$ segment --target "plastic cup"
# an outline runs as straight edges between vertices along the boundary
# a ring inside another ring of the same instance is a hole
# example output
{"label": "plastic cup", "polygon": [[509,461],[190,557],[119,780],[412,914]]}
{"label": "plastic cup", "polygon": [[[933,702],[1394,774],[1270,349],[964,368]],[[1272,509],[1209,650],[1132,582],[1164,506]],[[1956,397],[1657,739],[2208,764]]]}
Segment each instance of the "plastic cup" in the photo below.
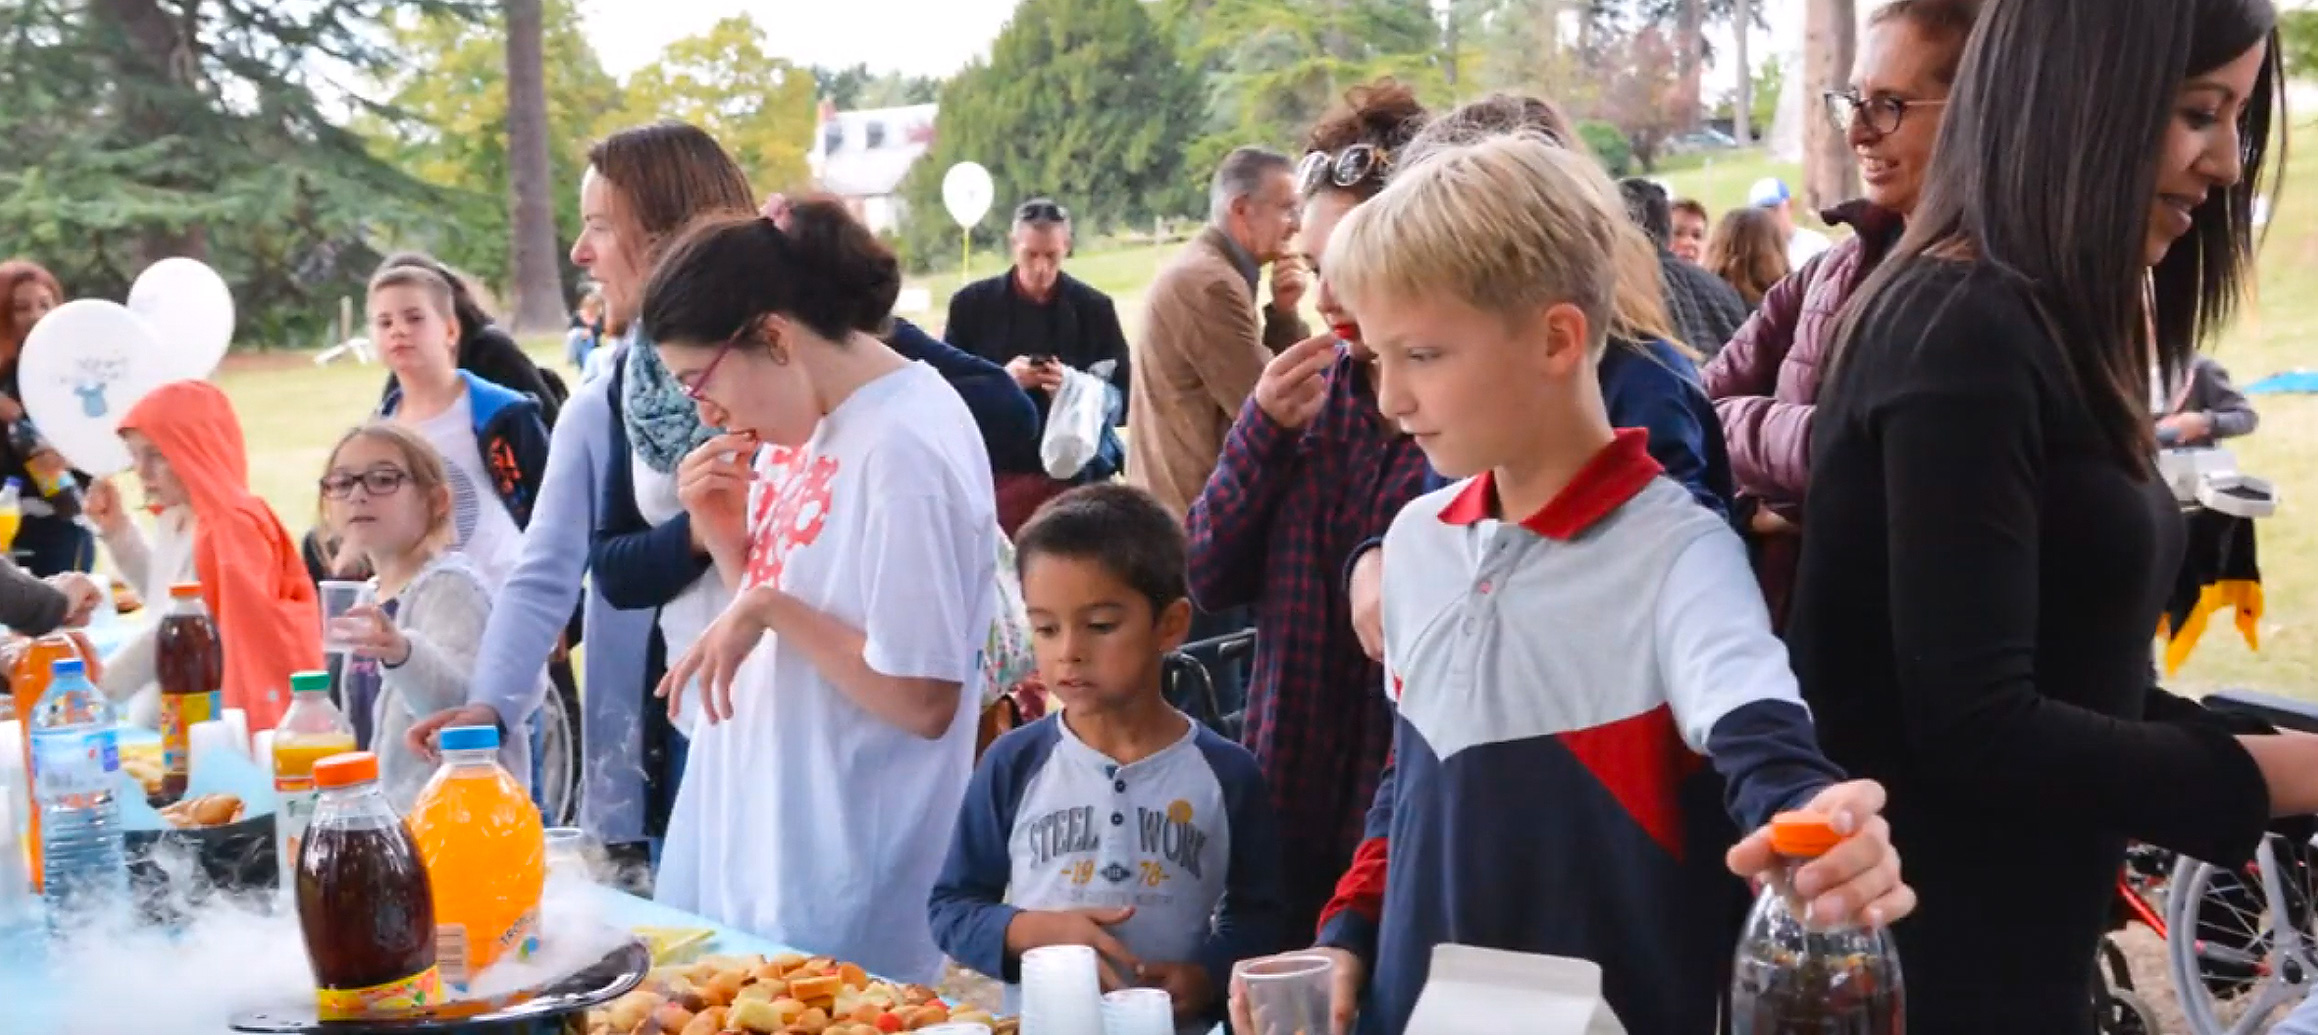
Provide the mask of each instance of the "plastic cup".
{"label": "plastic cup", "polygon": [[276,731],[268,730],[255,734],[252,741],[252,760],[270,779],[275,773],[274,757],[272,749]]}
{"label": "plastic cup", "polygon": [[1155,988],[1129,988],[1106,993],[1102,1000],[1103,1035],[1173,1035],[1175,1028],[1172,998],[1166,990]]}
{"label": "plastic cup", "polygon": [[1022,956],[1022,1035],[1087,1035],[1103,1030],[1101,990],[1095,950],[1089,946],[1069,945],[1034,948]]}
{"label": "plastic cup", "polygon": [[1234,969],[1235,977],[1246,989],[1254,1031],[1239,1035],[1316,1035],[1330,1030],[1330,999],[1332,991],[1334,960],[1319,954],[1296,954],[1240,962]]}
{"label": "plastic cup", "polygon": [[345,614],[360,605],[375,603],[375,589],[369,581],[324,580],[318,585],[322,617],[322,641],[325,652],[342,653],[351,652],[352,644],[338,633],[339,622]]}
{"label": "plastic cup", "polygon": [[545,857],[550,881],[568,880],[580,883],[591,883],[597,881],[604,851],[591,835],[578,827],[555,827],[544,830]]}

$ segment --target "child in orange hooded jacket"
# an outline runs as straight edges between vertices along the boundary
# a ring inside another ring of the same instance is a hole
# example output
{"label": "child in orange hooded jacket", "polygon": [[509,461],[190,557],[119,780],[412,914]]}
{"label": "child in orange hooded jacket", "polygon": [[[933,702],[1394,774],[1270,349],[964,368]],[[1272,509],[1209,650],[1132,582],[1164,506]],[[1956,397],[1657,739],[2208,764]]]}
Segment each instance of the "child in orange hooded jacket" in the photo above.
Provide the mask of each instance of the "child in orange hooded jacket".
{"label": "child in orange hooded jacket", "polygon": [[159,387],[131,408],[119,427],[151,505],[191,511],[194,570],[217,625],[224,652],[224,704],[246,710],[252,731],[274,728],[289,703],[288,680],[293,672],[322,668],[319,603],[295,543],[271,508],[248,488],[247,452],[240,423],[224,393],[207,381],[181,381]]}

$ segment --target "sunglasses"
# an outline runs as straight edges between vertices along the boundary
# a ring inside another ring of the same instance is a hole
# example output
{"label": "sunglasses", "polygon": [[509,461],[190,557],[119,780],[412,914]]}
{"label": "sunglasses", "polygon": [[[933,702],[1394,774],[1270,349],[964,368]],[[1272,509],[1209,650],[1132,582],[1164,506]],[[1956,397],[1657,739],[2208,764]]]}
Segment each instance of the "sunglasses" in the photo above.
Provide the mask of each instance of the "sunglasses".
{"label": "sunglasses", "polygon": [[368,496],[376,498],[394,494],[409,481],[409,473],[395,468],[377,468],[358,475],[330,475],[319,480],[320,493],[327,499],[344,500],[351,497],[355,488],[359,485]]}
{"label": "sunglasses", "polygon": [[1313,151],[1306,154],[1299,164],[1297,171],[1299,194],[1310,196],[1328,184],[1348,189],[1370,180],[1382,181],[1392,168],[1390,151],[1365,143],[1356,143],[1337,152]]}
{"label": "sunglasses", "polygon": [[1048,200],[1034,200],[1020,204],[1015,213],[1015,220],[1019,222],[1040,223],[1060,223],[1069,221],[1069,215],[1066,209],[1058,203]]}

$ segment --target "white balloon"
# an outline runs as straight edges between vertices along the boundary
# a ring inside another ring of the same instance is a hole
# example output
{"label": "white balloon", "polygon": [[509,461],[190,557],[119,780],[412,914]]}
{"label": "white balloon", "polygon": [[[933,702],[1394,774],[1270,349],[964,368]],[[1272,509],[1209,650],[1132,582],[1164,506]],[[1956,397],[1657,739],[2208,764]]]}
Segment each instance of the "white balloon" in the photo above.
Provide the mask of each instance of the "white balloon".
{"label": "white balloon", "polygon": [[980,164],[968,161],[955,164],[945,174],[942,185],[942,194],[945,207],[962,228],[969,228],[977,224],[987,213],[994,198],[994,186],[990,173]]}
{"label": "white balloon", "polygon": [[85,299],[70,302],[51,312],[35,325],[20,354],[18,373],[24,408],[44,438],[78,469],[103,478],[127,469],[132,460],[117,431],[129,409],[157,386],[180,378],[169,372],[170,358],[147,320],[125,307],[107,300]]}
{"label": "white balloon", "polygon": [[126,302],[129,309],[144,318],[165,344],[170,379],[207,379],[229,349],[235,326],[235,306],[227,283],[210,266],[192,258],[177,257],[162,260],[147,268],[133,283]]}

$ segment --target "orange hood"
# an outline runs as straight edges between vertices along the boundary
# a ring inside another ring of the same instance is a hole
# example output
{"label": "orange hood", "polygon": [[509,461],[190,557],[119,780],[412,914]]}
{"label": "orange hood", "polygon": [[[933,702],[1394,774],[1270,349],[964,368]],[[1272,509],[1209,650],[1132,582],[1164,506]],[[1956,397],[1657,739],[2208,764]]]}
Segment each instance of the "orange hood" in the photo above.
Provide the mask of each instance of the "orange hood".
{"label": "orange hood", "polygon": [[135,430],[151,440],[184,486],[195,518],[195,564],[207,605],[215,618],[224,650],[225,706],[246,709],[252,731],[274,728],[289,702],[288,677],[295,672],[322,668],[319,604],[296,543],[267,504],[248,488],[248,461],[242,429],[225,393],[205,381],[181,381],[161,386],[136,404],[122,421],[121,431]]}

